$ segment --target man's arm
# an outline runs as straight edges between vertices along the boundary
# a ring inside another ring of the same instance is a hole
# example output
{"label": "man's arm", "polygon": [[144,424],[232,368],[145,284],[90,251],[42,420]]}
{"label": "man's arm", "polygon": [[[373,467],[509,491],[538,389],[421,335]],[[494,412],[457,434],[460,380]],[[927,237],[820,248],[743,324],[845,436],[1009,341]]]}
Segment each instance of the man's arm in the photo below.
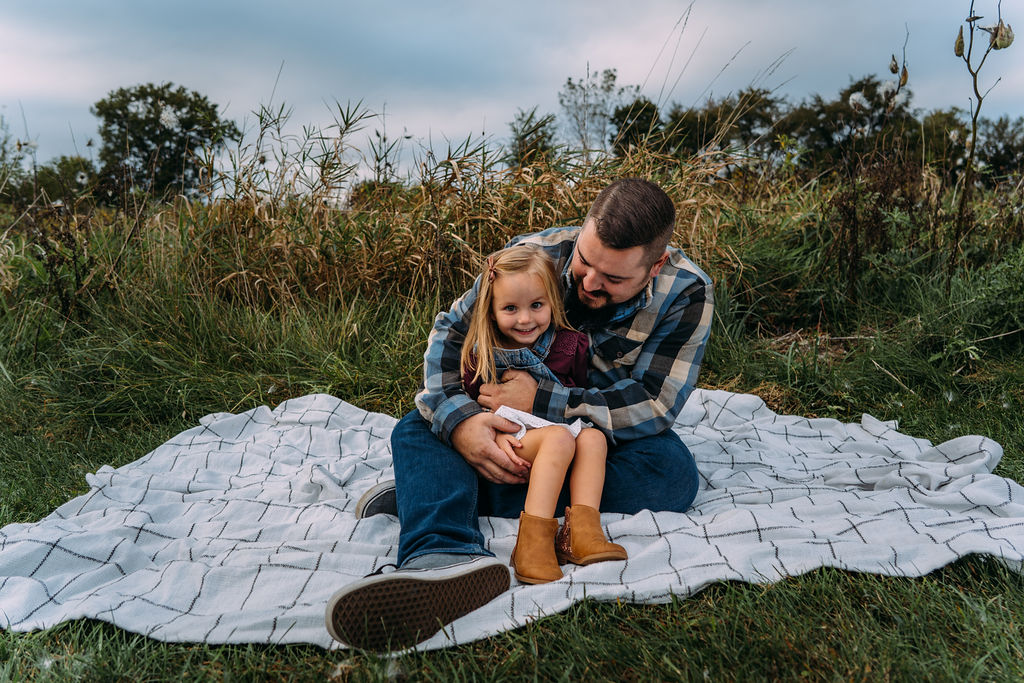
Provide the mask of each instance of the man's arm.
{"label": "man's arm", "polygon": [[440,313],[435,319],[424,357],[424,387],[416,397],[415,402],[422,417],[430,423],[432,432],[441,440],[451,446],[487,480],[498,483],[523,483],[530,465],[519,457],[511,457],[499,448],[494,439],[498,432],[516,432],[518,425],[487,412],[475,401],[465,394],[460,365],[461,350],[468,327],[469,314],[476,299],[479,281],[472,289],[455,302],[449,311]]}
{"label": "man's arm", "polygon": [[424,386],[415,398],[416,405],[422,417],[431,424],[431,431],[445,443],[451,445],[451,432],[463,420],[483,411],[482,407],[466,395],[462,382],[460,363],[461,351],[467,331],[473,305],[477,296],[479,285],[479,278],[472,288],[453,303],[448,311],[443,311],[436,316],[427,341],[427,346],[424,356]]}
{"label": "man's arm", "polygon": [[666,308],[641,347],[633,365],[608,363],[602,370],[595,359],[591,372],[594,385],[589,388],[567,388],[549,380],[539,380],[534,398],[533,413],[551,420],[565,420],[577,417],[586,418],[617,442],[651,436],[670,428],[695,385],[710,330],[713,308],[713,291],[711,283],[700,278],[679,294]]}

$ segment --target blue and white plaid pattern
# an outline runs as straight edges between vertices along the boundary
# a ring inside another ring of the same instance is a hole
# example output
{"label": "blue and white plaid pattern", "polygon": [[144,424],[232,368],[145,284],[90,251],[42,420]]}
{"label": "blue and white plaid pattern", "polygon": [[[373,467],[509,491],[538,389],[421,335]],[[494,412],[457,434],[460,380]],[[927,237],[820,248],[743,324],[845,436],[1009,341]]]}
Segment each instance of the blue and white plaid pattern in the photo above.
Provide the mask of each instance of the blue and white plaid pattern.
{"label": "blue and white plaid pattern", "polygon": [[[631,440],[657,434],[671,426],[694,387],[710,330],[713,308],[713,290],[710,278],[678,249],[669,247],[669,258],[659,273],[636,298],[620,305],[605,325],[589,327],[585,321],[577,326],[591,337],[591,365],[587,388],[568,388],[547,379],[540,379],[532,413],[549,420],[561,422],[581,417],[606,433],[614,441]],[[416,398],[416,405],[437,436],[449,443],[452,430],[465,419],[484,410],[464,393],[459,370],[459,356],[479,287],[479,278],[471,289],[435,319],[424,358],[424,387]],[[569,266],[580,227],[563,227],[515,238],[510,244],[527,242],[539,245],[552,256],[562,274],[567,292],[573,287]]]}

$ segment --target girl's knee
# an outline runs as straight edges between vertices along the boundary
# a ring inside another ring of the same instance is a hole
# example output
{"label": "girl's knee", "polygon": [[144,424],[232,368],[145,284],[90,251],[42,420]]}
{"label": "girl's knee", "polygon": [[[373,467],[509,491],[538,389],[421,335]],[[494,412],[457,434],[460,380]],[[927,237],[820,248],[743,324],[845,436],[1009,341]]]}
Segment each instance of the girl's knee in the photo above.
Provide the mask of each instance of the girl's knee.
{"label": "girl's knee", "polygon": [[557,425],[550,425],[533,430],[542,441],[545,446],[562,451],[567,451],[571,454],[576,450],[576,441],[571,432],[563,426]]}
{"label": "girl's knee", "polygon": [[524,447],[533,452],[537,458],[542,458],[551,462],[562,461],[567,464],[572,461],[576,450],[576,442],[571,433],[564,426],[552,425],[529,430],[522,440]]}
{"label": "girl's knee", "polygon": [[607,453],[607,439],[601,431],[595,428],[583,428],[576,438],[577,452],[598,450]]}

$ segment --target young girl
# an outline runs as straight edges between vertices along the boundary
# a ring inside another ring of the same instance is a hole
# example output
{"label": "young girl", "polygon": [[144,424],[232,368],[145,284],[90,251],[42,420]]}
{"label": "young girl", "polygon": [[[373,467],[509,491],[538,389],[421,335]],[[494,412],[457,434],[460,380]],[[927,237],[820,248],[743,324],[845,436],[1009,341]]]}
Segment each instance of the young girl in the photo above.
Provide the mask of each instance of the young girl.
{"label": "young girl", "polygon": [[[526,583],[544,583],[562,578],[559,561],[583,565],[606,560],[626,560],[624,547],[606,541],[598,513],[604,481],[607,441],[601,432],[578,421],[570,425],[558,424],[503,406],[495,412],[524,427],[515,435],[500,433],[495,440],[502,449],[531,462],[527,494],[511,563],[517,579]],[[460,360],[466,392],[476,400],[481,384],[497,382],[506,368],[524,369],[538,378],[554,379],[569,387],[586,384],[588,337],[567,325],[554,263],[539,247],[523,243],[488,256]],[[565,509],[565,522],[560,530],[554,517],[556,504],[571,463],[569,483],[571,506]]]}

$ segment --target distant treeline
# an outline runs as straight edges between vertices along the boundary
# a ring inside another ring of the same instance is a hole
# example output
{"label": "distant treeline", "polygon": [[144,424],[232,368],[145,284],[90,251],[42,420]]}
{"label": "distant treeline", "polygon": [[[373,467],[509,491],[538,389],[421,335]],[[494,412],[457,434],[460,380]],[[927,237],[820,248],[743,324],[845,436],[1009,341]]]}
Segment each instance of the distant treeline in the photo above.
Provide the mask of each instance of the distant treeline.
{"label": "distant treeline", "polygon": [[[732,156],[731,172],[741,168],[774,171],[782,169],[816,176],[838,172],[853,176],[868,155],[879,154],[930,167],[945,180],[955,180],[968,160],[971,143],[971,113],[955,107],[925,111],[912,108],[912,95],[902,75],[885,81],[871,75],[852,82],[832,99],[817,95],[795,104],[767,89],[751,88],[693,107],[675,103],[661,108],[634,88],[614,88],[614,71],[608,71],[603,80],[593,78],[585,98],[571,79],[562,92],[563,119],[538,115],[535,110],[520,111],[512,125],[510,148],[514,162],[530,161],[530,156],[556,154],[561,139],[570,151],[589,141],[596,151],[624,156],[641,147],[681,161],[700,154],[727,153]],[[1001,116],[994,120],[980,117],[974,162],[980,180],[987,185],[1019,182],[1024,164],[1024,117]],[[583,131],[603,128],[598,116],[587,122],[578,112],[586,99],[593,110],[608,111],[604,137],[598,146],[596,137]],[[613,101],[613,107],[592,104],[603,97]]]}
{"label": "distant treeline", "polygon": [[[660,107],[633,86],[619,86],[614,68],[578,79],[569,78],[559,93],[560,114],[539,114],[536,108],[516,111],[507,141],[492,143],[501,162],[511,167],[627,156],[640,150],[660,156],[668,163],[686,162],[698,156],[715,155],[724,160],[719,174],[726,178],[753,172],[758,176],[855,177],[868,159],[882,155],[889,161],[923,167],[949,187],[961,179],[971,156],[971,113],[955,107],[925,111],[914,109],[905,73],[885,81],[870,75],[850,83],[831,99],[817,95],[795,104],[767,89],[753,87],[694,107],[673,103]],[[96,158],[74,155],[36,163],[33,143],[15,139],[0,117],[0,203],[19,206],[88,194],[96,203],[122,204],[127,192],[142,192],[151,197],[195,196],[216,179],[216,159],[223,151],[259,148],[268,126],[258,126],[260,141],[246,141],[234,122],[221,118],[216,106],[201,94],[168,83],[116,89],[90,109],[101,121]],[[978,118],[973,181],[987,187],[1019,184],[1024,166],[1024,118],[1003,116],[996,119]],[[371,138],[367,174],[346,174],[350,178],[373,176],[372,184],[401,182],[393,163],[399,141],[390,141],[378,131]],[[333,127],[338,148],[355,125],[370,118],[368,111],[337,107],[344,120]],[[256,118],[282,121],[287,115],[260,109]]]}

